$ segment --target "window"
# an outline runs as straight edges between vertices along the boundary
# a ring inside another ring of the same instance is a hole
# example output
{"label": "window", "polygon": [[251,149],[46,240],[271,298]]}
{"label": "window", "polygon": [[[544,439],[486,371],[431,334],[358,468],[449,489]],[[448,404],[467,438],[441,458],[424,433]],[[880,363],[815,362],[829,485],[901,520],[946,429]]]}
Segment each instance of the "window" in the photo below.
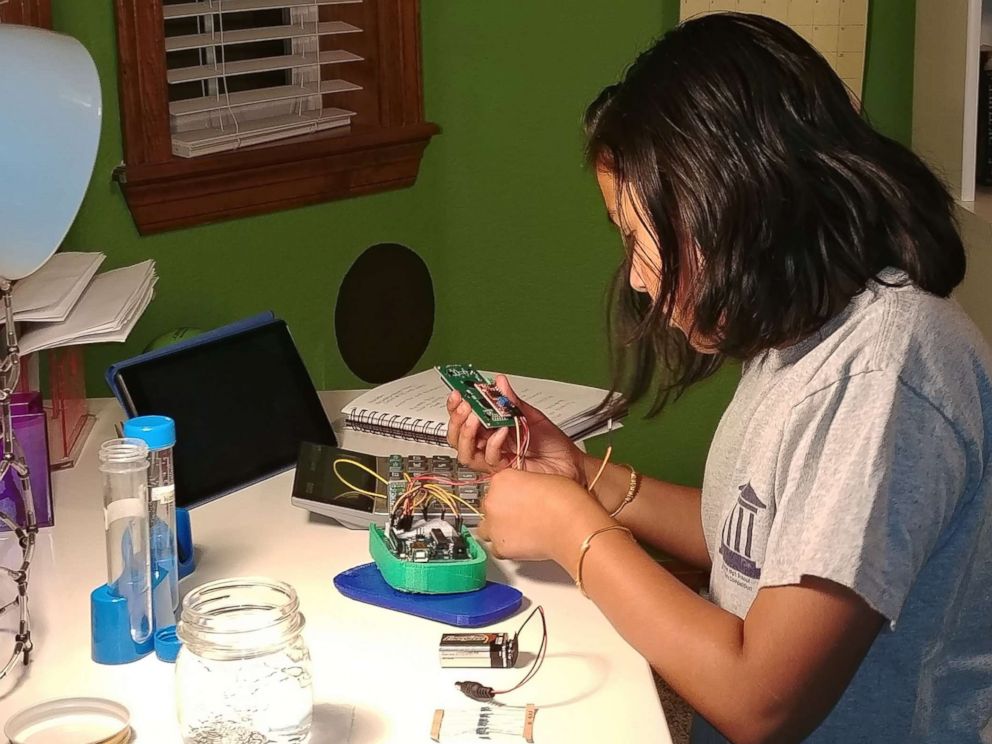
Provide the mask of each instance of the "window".
{"label": "window", "polygon": [[121,104],[125,162],[116,174],[139,230],[142,234],[410,185],[416,180],[421,154],[438,127],[423,121],[419,41],[419,4],[415,0],[116,0]]}
{"label": "window", "polygon": [[173,155],[193,157],[350,125],[357,112],[324,103],[335,94],[363,90],[361,85],[340,77],[364,57],[342,48],[326,49],[328,42],[337,45],[342,36],[364,33],[363,29],[344,20],[320,21],[320,6],[358,4],[361,0],[215,0],[204,2],[166,1],[164,6],[170,121]]}
{"label": "window", "polygon": [[51,11],[50,0],[0,0],[0,22],[51,28]]}

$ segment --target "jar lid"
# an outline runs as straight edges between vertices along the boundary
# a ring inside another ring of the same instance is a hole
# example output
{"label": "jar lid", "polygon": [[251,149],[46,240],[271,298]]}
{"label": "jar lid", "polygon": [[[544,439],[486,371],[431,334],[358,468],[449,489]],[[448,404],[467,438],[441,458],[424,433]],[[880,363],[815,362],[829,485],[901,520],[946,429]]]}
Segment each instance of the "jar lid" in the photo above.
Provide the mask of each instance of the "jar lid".
{"label": "jar lid", "polygon": [[154,633],[154,646],[156,655],[159,660],[170,663],[175,662],[182,644],[177,635],[176,630],[176,625],[162,627]]}
{"label": "jar lid", "polygon": [[116,702],[98,698],[75,697],[47,701],[33,706],[14,715],[6,723],[3,731],[12,744],[40,744],[44,742],[52,744],[126,744],[131,738],[130,715],[126,707]]}
{"label": "jar lid", "polygon": [[123,431],[125,436],[143,439],[151,449],[159,449],[174,446],[176,442],[175,421],[170,417],[158,415],[147,415],[132,418],[124,423]]}

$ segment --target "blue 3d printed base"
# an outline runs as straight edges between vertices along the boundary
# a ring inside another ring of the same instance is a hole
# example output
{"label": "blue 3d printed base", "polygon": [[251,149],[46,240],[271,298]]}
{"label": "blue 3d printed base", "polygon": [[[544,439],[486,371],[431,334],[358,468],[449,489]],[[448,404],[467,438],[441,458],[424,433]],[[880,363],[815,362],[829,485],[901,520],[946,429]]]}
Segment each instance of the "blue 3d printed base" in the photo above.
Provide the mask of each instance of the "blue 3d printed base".
{"label": "blue 3d printed base", "polygon": [[[91,592],[91,658],[97,663],[111,665],[133,662],[147,655],[155,648],[154,634],[150,628],[147,637],[136,642],[131,634],[127,598],[119,595],[106,583]],[[183,579],[196,569],[189,514],[186,509],[177,509],[176,515],[179,576]],[[168,591],[165,572],[156,571],[152,592]],[[162,617],[154,619],[157,628],[174,626],[175,618]]]}
{"label": "blue 3d printed base", "polygon": [[480,627],[497,622],[515,613],[521,605],[522,595],[519,590],[504,584],[488,581],[482,588],[475,591],[453,594],[413,594],[397,590],[386,583],[374,562],[346,570],[334,577],[335,587],[345,596],[358,601],[459,627]]}

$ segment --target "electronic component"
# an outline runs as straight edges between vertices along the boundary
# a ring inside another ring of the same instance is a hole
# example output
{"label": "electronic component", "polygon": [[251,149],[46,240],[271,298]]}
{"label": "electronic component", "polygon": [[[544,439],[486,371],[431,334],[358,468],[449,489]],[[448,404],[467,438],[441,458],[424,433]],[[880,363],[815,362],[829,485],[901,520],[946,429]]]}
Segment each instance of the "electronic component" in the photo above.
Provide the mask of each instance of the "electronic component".
{"label": "electronic component", "polygon": [[[450,457],[413,455],[406,457],[394,455],[383,461],[364,462],[357,457],[339,456],[332,460],[330,469],[338,486],[377,504],[385,486],[388,515],[384,529],[370,523],[370,552],[383,577],[390,586],[401,591],[430,594],[456,593],[474,591],[484,586],[487,555],[465,528],[461,507],[478,516],[478,509],[454,491],[468,485],[477,487],[485,482],[485,478],[462,479],[463,468],[457,467]],[[365,479],[360,485],[353,482],[360,477]]]}
{"label": "electronic component", "polygon": [[451,540],[451,554],[453,559],[464,559],[468,557],[468,546],[466,540],[460,535],[455,534]]}
{"label": "electronic component", "polygon": [[431,533],[438,550],[438,552],[449,553],[450,551],[451,542],[441,529],[437,528],[432,528]]}
{"label": "electronic component", "polygon": [[439,647],[440,662],[442,667],[466,667],[509,668],[515,666],[518,655],[516,637],[511,638],[507,633],[447,633],[442,635]]}
{"label": "electronic component", "polygon": [[[488,665],[482,664],[478,666],[498,666],[493,657],[493,644],[500,635],[504,640],[504,648],[511,642],[513,662],[507,666],[511,666],[515,663],[519,647],[519,636],[534,615],[539,613],[541,618],[542,634],[540,646],[532,665],[521,681],[509,688],[498,690],[475,681],[460,681],[455,683],[457,688],[468,697],[476,701],[485,703],[493,701],[496,696],[517,690],[534,677],[542,665],[546,654],[548,642],[548,633],[546,619],[543,607],[539,605],[531,612],[511,639],[507,639],[505,633],[495,634],[476,634],[476,653],[482,656],[488,651],[492,663]],[[444,665],[443,649],[445,644],[445,636],[442,636],[442,665]],[[464,646],[469,647],[471,642],[463,642]],[[509,653],[508,649],[500,653]],[[454,636],[463,634],[448,634]],[[493,639],[487,642],[489,636]]]}
{"label": "electronic component", "polygon": [[[464,500],[468,505],[458,502],[461,510],[456,526],[477,524],[479,517],[475,512],[487,488],[485,475],[458,464],[453,457],[441,455],[405,455],[375,456],[338,448],[303,442],[300,449],[299,463],[293,485],[292,504],[332,517],[346,526],[365,530],[372,521],[384,527],[391,517],[392,508],[409,487],[409,481],[416,477],[428,480]],[[442,510],[450,517],[452,510],[436,501],[427,504],[429,518],[440,517]]]}
{"label": "electronic component", "polygon": [[[471,556],[468,544],[461,531],[463,524],[461,507],[478,514],[479,486],[485,479],[470,474],[470,479],[464,479],[463,470],[459,465],[456,476],[456,464],[448,456],[433,456],[428,463],[424,456],[409,456],[406,463],[408,471],[421,464],[423,472],[402,472],[404,480],[386,480],[390,513],[390,518],[385,527],[384,544],[397,560],[419,563],[467,561]],[[460,492],[469,487],[472,502],[463,497]],[[391,467],[400,464],[399,460],[391,460]]]}
{"label": "electronic component", "polygon": [[384,533],[386,542],[389,548],[398,558],[417,562],[463,560],[469,558],[466,540],[450,524],[445,522],[442,527],[443,517],[418,521],[412,514],[397,518],[395,525],[388,524]]}
{"label": "electronic component", "polygon": [[470,364],[450,364],[439,366],[435,368],[448,387],[459,392],[464,400],[468,402],[472,409],[486,428],[496,428],[514,426],[517,418],[521,416],[521,412],[504,393]]}
{"label": "electronic component", "polygon": [[[433,539],[424,536],[428,551],[434,550],[433,555],[422,561],[413,559],[410,541],[393,532],[391,537],[387,537],[383,529],[371,523],[369,543],[370,553],[383,579],[393,588],[403,592],[422,594],[451,594],[474,591],[486,586],[486,570],[487,556],[483,548],[470,534],[466,528],[462,527],[460,534],[456,536],[463,546],[461,554],[456,548],[446,555],[439,554]],[[451,545],[455,545],[455,537],[450,537]]]}
{"label": "electronic component", "polygon": [[437,709],[434,714],[431,727],[431,737],[434,742],[463,741],[497,741],[512,742],[521,739],[529,744],[534,742],[534,726],[537,710],[536,705],[528,704],[525,708],[494,704],[465,710]]}
{"label": "electronic component", "polygon": [[426,562],[434,558],[435,552],[424,539],[418,538],[410,542],[407,549],[401,555],[401,557],[406,557],[415,562]]}

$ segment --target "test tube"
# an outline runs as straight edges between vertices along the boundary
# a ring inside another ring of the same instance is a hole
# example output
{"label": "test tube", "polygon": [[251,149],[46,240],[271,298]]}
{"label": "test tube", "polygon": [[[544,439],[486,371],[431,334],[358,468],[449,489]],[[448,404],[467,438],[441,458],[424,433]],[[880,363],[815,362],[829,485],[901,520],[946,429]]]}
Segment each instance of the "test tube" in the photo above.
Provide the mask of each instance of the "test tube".
{"label": "test tube", "polygon": [[153,589],[153,602],[158,603],[161,597],[168,596],[171,603],[167,613],[163,613],[161,607],[156,604],[153,614],[157,621],[168,614],[174,617],[179,605],[179,588],[173,448],[176,441],[175,422],[167,416],[147,415],[130,419],[124,425],[124,436],[142,439],[149,448],[150,467],[148,472],[151,555],[153,582],[157,582],[160,575],[169,588],[167,594],[161,595]]}
{"label": "test tube", "polygon": [[148,446],[141,440],[129,438],[111,440],[104,443],[99,452],[100,467],[103,479],[108,579],[107,584],[112,594],[126,599],[131,638],[138,644],[146,643],[153,633],[148,510],[147,502]]}

